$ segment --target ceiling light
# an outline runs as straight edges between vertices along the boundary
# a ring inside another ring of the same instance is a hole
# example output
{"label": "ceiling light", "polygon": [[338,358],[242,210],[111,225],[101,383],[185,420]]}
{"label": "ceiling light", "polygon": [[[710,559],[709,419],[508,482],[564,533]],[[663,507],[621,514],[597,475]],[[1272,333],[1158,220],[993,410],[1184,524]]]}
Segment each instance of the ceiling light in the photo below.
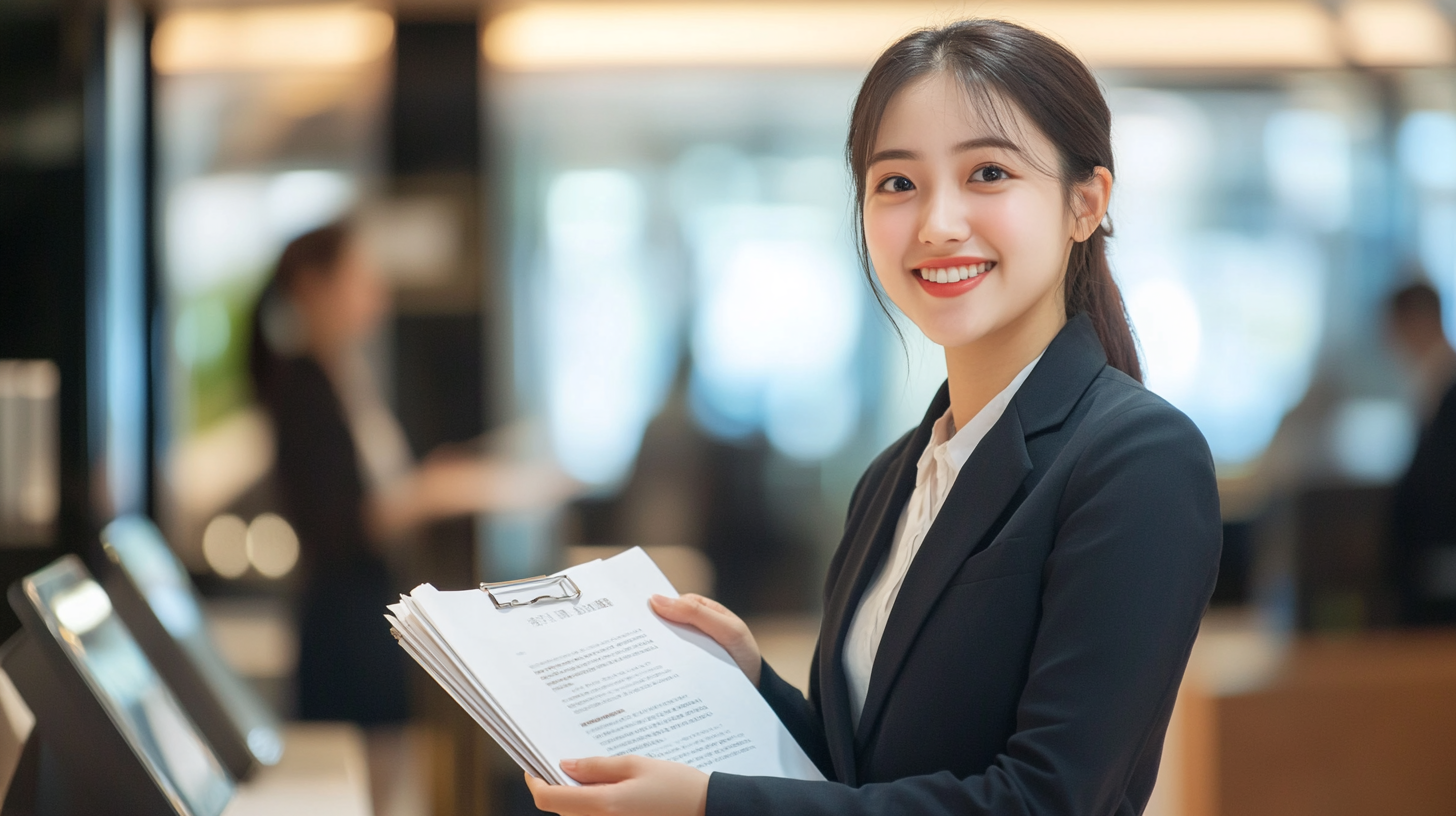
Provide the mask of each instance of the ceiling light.
{"label": "ceiling light", "polygon": [[690,4],[616,3],[535,3],[498,16],[483,34],[486,58],[500,67],[529,70],[604,66],[711,65],[864,65],[899,35],[923,23],[926,8],[920,4],[848,4],[708,2]]}
{"label": "ceiling light", "polygon": [[190,9],[171,12],[161,19],[153,40],[152,57],[157,71],[165,74],[211,72],[350,68],[384,57],[393,41],[394,25],[391,15],[376,9],[347,3],[339,4],[258,7],[235,9]]}
{"label": "ceiling light", "polygon": [[1297,0],[1155,3],[1126,0],[1119,2],[1041,2],[989,4],[977,7],[978,13],[1015,21],[1056,37],[1094,67],[1213,68],[1261,68],[1274,69],[1336,67],[1342,63],[1331,18],[1319,4]]}
{"label": "ceiling light", "polygon": [[1448,65],[1456,58],[1456,41],[1450,23],[1436,7],[1420,0],[1355,0],[1342,7],[1340,22],[1351,57],[1360,64],[1377,67],[1396,67]]}
{"label": "ceiling light", "polygon": [[827,5],[809,2],[758,3],[711,0],[693,4],[552,2],[532,3],[501,14],[486,28],[481,45],[488,61],[505,70],[563,70],[603,67],[688,66],[868,66],[882,50],[908,31],[974,15],[1013,20],[1056,37],[1097,67],[1328,67],[1342,64],[1332,20],[1321,6],[1308,0],[1241,0],[1171,3],[1126,0],[1102,2],[1039,0],[979,3],[959,14],[931,2],[868,2]]}

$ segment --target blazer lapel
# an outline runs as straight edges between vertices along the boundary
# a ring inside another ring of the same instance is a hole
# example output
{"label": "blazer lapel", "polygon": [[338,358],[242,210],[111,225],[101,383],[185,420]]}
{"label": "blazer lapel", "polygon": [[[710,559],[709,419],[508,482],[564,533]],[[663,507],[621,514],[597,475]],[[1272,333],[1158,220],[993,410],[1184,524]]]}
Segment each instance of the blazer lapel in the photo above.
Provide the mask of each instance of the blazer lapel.
{"label": "blazer lapel", "polygon": [[868,505],[859,523],[854,526],[850,548],[840,572],[840,577],[827,600],[821,632],[824,639],[818,651],[821,703],[827,741],[839,782],[851,785],[858,784],[854,756],[854,730],[851,722],[847,682],[843,671],[842,652],[847,630],[864,591],[888,548],[902,511],[915,485],[916,464],[930,437],[933,424],[945,411],[949,405],[948,387],[943,385],[918,428],[889,467],[884,478],[871,495],[860,497]]}
{"label": "blazer lapel", "polygon": [[1007,409],[1018,411],[1025,437],[1029,438],[1043,431],[1060,425],[1079,401],[1086,390],[1107,365],[1107,358],[1089,318],[1084,313],[1071,318],[1049,347]]}
{"label": "blazer lapel", "polygon": [[857,734],[856,747],[862,747],[875,729],[889,691],[921,627],[959,566],[970,557],[1020,488],[1033,466],[1026,450],[1023,430],[1017,412],[1008,407],[963,467],[911,565],[898,594],[880,642]]}
{"label": "blazer lapel", "polygon": [[846,633],[868,584],[889,547],[900,516],[915,486],[916,465],[930,438],[932,427],[949,406],[948,385],[943,385],[925,415],[872,494],[858,498],[867,508],[847,533],[849,552],[826,602],[818,658],[821,713],[838,782],[858,786],[857,752],[874,732],[888,695],[918,632],[958,567],[972,555],[1034,468],[1026,450],[1026,437],[1060,424],[1107,361],[1088,316],[1077,315],[1060,332],[997,423],[977,447],[957,479],[902,584],[876,656],[857,737],[850,720],[847,682],[843,670],[843,649]]}
{"label": "blazer lapel", "polygon": [[[1037,365],[999,419],[963,467],[909,569],[888,620],[875,659],[865,703],[853,745],[861,750],[875,731],[887,697],[919,631],[959,567],[984,544],[987,533],[1017,495],[1034,468],[1026,446],[1026,438],[1061,424],[1108,361],[1088,315],[1080,314],[1071,318],[1050,344]],[[832,658],[838,668],[844,628],[858,606],[863,581],[858,586],[838,631]],[[913,459],[909,486],[891,509],[890,535],[914,484]],[[918,458],[929,438],[928,422],[917,444],[906,454]],[[945,410],[943,404],[930,423]]]}

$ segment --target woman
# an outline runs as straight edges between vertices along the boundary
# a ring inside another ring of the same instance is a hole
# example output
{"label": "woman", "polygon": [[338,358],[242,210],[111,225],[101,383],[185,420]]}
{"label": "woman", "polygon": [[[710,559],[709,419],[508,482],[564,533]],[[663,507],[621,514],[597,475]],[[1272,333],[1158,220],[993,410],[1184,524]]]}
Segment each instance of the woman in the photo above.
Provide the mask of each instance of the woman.
{"label": "woman", "polygon": [[1143,388],[1131,333],[1105,257],[1105,215],[1113,184],[1109,110],[1091,73],[1071,53],[1044,36],[1001,21],[970,21],[908,35],[882,55],[868,74],[854,108],[848,141],[865,259],[888,298],[945,352],[949,377],[920,425],[874,460],[854,492],[842,543],[829,568],[823,623],[807,700],[765,666],[743,621],[719,605],[694,596],[653,602],[664,618],[697,626],[724,646],[831,782],[739,777],[640,757],[593,758],[562,763],[583,788],[553,787],[529,778],[539,808],[563,814],[1057,814],[1067,816],[1140,813],[1151,792],[1176,691],[1216,574],[1221,528],[1212,459],[1188,418]]}
{"label": "woman", "polygon": [[409,714],[403,655],[381,622],[379,610],[400,592],[386,567],[385,551],[408,530],[440,518],[563,499],[571,486],[555,467],[512,464],[458,454],[436,453],[415,467],[401,429],[384,402],[364,360],[363,348],[389,311],[388,290],[348,225],[340,222],[303,234],[285,248],[255,313],[250,365],[256,394],[272,419],[276,438],[276,474],[283,513],[296,530],[301,544],[303,576],[300,606],[299,716],[304,719],[349,720],[375,727],[402,723]]}
{"label": "woman", "polygon": [[[256,395],[269,415],[275,429],[275,472],[283,514],[300,535],[303,577],[300,599],[300,661],[298,669],[298,715],[303,719],[350,720],[371,726],[401,723],[409,714],[404,665],[387,633],[364,623],[393,589],[370,517],[378,516],[363,453],[354,436],[342,386],[364,370],[357,364],[359,347],[377,327],[387,310],[386,291],[344,224],[334,224],[300,236],[286,247],[256,310],[250,363]],[[397,433],[385,444],[374,443],[376,469],[400,470],[404,457]]]}

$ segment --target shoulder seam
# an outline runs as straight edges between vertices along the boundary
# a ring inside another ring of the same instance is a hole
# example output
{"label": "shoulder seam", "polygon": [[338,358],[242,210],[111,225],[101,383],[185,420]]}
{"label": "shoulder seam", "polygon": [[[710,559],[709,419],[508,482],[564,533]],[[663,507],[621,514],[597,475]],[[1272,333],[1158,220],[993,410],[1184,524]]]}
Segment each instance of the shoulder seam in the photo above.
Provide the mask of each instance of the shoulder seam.
{"label": "shoulder seam", "polygon": [[[1078,452],[1076,460],[1072,465],[1067,480],[1068,486],[1075,481],[1089,451],[1093,449],[1101,438],[1128,416],[1146,410],[1155,410],[1161,408],[1170,408],[1186,421],[1191,422],[1175,408],[1166,402],[1137,404],[1127,407],[1110,416]],[[1064,503],[1067,499],[1067,491],[1063,491],[1057,512],[1058,524],[1063,517]]]}

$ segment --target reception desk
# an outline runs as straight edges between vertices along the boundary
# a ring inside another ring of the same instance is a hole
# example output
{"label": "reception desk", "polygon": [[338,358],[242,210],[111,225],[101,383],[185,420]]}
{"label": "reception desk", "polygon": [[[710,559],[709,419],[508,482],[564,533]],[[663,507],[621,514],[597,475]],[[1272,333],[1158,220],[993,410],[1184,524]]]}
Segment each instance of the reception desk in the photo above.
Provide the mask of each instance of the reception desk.
{"label": "reception desk", "polygon": [[1456,631],[1375,632],[1336,637],[1300,636],[1282,643],[1215,618],[1206,623],[1180,695],[1165,754],[1165,767],[1158,798],[1163,813],[1187,816],[1368,816],[1375,814],[1448,816],[1456,812]]}
{"label": "reception desk", "polygon": [[261,769],[255,777],[240,784],[223,816],[370,816],[372,810],[367,762],[363,734],[357,726],[344,723],[289,723],[285,729],[285,751],[278,765]]}

